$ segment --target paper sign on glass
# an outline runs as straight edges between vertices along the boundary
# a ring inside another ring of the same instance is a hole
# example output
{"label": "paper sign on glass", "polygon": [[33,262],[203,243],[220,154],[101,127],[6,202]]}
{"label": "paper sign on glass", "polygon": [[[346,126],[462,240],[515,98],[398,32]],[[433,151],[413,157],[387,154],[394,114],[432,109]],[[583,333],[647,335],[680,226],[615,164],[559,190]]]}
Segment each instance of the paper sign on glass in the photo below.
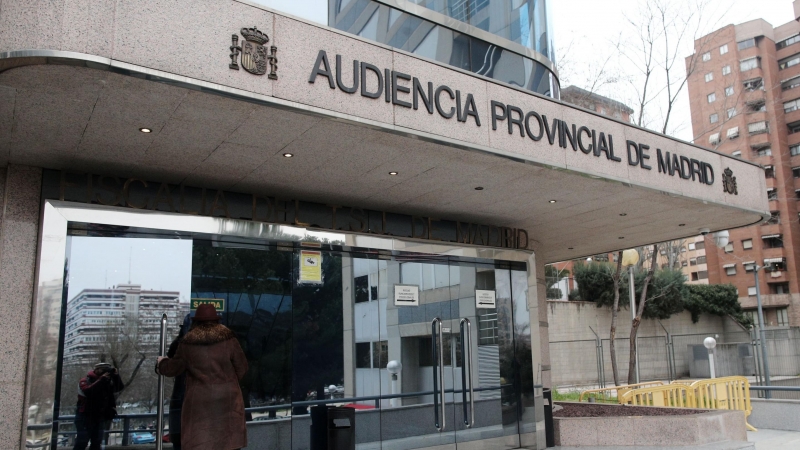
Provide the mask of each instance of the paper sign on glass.
{"label": "paper sign on glass", "polygon": [[394,284],[394,302],[395,306],[419,306],[419,286],[415,285],[406,285]]}
{"label": "paper sign on glass", "polygon": [[322,260],[322,255],[320,251],[300,250],[300,277],[299,281],[302,283],[322,283],[322,272],[321,268]]}
{"label": "paper sign on glass", "polygon": [[495,290],[476,290],[476,308],[496,308]]}

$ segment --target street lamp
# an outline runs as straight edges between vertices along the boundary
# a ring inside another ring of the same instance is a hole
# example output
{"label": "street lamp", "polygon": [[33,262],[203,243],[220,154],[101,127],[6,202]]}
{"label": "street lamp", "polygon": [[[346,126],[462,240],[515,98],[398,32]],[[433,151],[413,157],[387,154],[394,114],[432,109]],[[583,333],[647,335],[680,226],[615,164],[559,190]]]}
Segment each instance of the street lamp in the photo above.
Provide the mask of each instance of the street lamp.
{"label": "street lamp", "polygon": [[[639,261],[639,254],[637,250],[633,249],[623,250],[622,257],[622,265],[628,267],[629,277],[629,285],[630,307],[632,317],[632,321],[636,319],[635,297],[634,274],[634,267]],[[639,359],[638,344],[635,356],[636,357],[635,366],[635,375],[636,383],[640,383],[639,364]],[[638,343],[638,333],[637,335],[637,345]],[[630,345],[634,345],[633,341]]]}
{"label": "street lamp", "polygon": [[391,374],[391,391],[392,397],[389,404],[393,407],[400,407],[400,399],[394,396],[399,393],[398,384],[398,375],[402,370],[402,363],[396,360],[388,361],[387,367],[387,371]]}
{"label": "street lamp", "polygon": [[[754,265],[754,272],[756,292],[758,317],[758,323],[761,345],[761,350],[766,386],[771,386],[769,366],[767,355],[766,342],[763,313],[758,273],[761,269],[766,269],[767,273],[772,271],[771,266],[762,266]],[[771,391],[767,390],[764,396],[768,399],[771,399]]]}
{"label": "street lamp", "polygon": [[703,345],[708,349],[708,356],[710,368],[710,378],[712,379],[716,378],[715,373],[714,353],[714,349],[716,345],[716,340],[712,337],[708,337],[704,339]]}

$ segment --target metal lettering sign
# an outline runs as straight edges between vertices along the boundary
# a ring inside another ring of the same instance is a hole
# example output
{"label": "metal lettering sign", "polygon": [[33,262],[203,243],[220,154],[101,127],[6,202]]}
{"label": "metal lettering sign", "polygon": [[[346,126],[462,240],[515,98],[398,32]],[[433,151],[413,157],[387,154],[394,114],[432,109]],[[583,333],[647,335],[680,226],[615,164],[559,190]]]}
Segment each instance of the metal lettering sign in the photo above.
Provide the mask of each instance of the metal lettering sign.
{"label": "metal lettering sign", "polygon": [[496,308],[496,294],[494,290],[475,290],[476,308],[483,309]]}
{"label": "metal lettering sign", "polygon": [[408,285],[394,284],[394,302],[395,306],[419,306],[419,286],[415,285]]}
{"label": "metal lettering sign", "polygon": [[213,298],[192,298],[190,302],[190,310],[193,311],[197,310],[198,307],[203,304],[209,304],[213,305],[218,312],[223,312],[225,309],[225,299]]}
{"label": "metal lettering sign", "polygon": [[[710,163],[680,154],[674,150],[666,151],[659,148],[653,148],[647,143],[617,137],[616,146],[614,136],[607,130],[592,128],[592,124],[572,123],[532,110],[526,111],[519,107],[490,99],[490,117],[481,119],[473,94],[438,82],[421,79],[409,74],[387,68],[382,69],[368,62],[344,58],[340,53],[330,60],[326,51],[321,49],[313,63],[308,82],[313,84],[319,81],[350,95],[358,95],[378,101],[383,98],[384,103],[416,110],[423,110],[432,115],[437,114],[445,119],[474,124],[477,128],[486,125],[496,132],[506,132],[537,145],[547,145],[582,154],[589,158],[604,158],[615,163],[628,165],[652,173],[656,173],[710,186],[714,184],[716,179],[714,169]],[[353,81],[342,82],[342,67],[353,67]],[[366,89],[368,85],[376,86],[375,90]]]}

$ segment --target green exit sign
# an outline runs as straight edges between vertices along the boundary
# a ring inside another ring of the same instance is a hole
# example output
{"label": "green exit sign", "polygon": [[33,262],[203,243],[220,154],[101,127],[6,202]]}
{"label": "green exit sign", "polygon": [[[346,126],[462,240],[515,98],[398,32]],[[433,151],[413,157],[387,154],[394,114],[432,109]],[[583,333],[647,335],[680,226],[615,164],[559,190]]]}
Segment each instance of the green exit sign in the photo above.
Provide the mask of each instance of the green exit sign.
{"label": "green exit sign", "polygon": [[190,304],[190,310],[194,311],[201,305],[205,304],[209,304],[213,305],[218,312],[223,312],[225,308],[225,299],[207,298],[192,298]]}

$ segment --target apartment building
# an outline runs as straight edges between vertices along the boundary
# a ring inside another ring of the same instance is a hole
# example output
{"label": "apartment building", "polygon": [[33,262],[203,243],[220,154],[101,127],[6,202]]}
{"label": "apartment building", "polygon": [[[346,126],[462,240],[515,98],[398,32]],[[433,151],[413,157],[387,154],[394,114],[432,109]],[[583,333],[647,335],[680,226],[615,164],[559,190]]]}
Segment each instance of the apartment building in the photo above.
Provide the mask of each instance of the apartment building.
{"label": "apartment building", "polygon": [[[771,218],[749,227],[730,230],[729,243],[723,248],[717,247],[711,235],[705,237],[708,282],[715,284],[731,283],[737,287],[743,308],[755,315],[756,306],[756,283],[753,271],[757,270],[767,326],[800,326],[800,288],[797,265],[800,259],[800,226],[798,219],[798,201],[800,197],[800,69],[800,23],[794,20],[777,27],[759,19],[736,25],[728,25],[695,41],[695,53],[686,59],[693,131],[695,142],[723,153],[757,163],[763,167]],[[795,16],[800,18],[800,3],[794,1]]]}
{"label": "apartment building", "polygon": [[182,312],[179,300],[179,291],[167,291],[143,290],[140,284],[122,284],[109,289],[84,289],[68,302],[65,328],[64,363],[68,365],[90,366],[97,362],[99,355],[115,351],[117,347],[128,345],[140,352],[156,351],[159,340],[161,315],[166,313],[170,324],[177,324],[188,310]]}

